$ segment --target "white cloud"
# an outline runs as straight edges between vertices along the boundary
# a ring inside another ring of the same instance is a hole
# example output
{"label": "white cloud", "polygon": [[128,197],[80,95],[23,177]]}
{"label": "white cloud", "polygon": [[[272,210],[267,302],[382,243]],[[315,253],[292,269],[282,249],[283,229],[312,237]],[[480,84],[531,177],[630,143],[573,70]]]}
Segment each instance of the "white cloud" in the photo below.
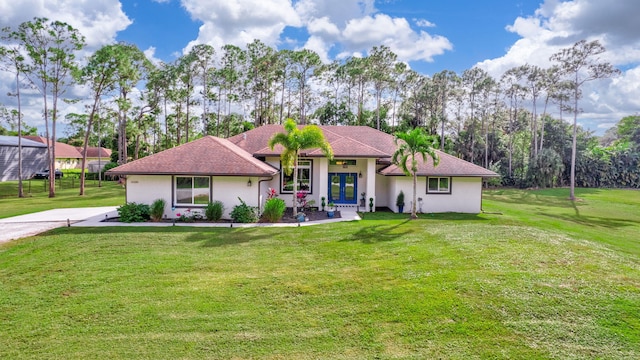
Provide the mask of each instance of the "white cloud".
{"label": "white cloud", "polygon": [[433,56],[441,54],[454,48],[447,38],[437,35],[433,36],[424,31],[416,32],[412,29],[405,18],[393,18],[384,14],[379,14],[372,17],[368,16],[350,21],[343,32],[343,40],[347,48],[357,51],[370,48],[376,45],[385,45],[398,55],[399,60],[408,61],[416,60],[433,61]]}
{"label": "white cloud", "polygon": [[597,129],[602,124],[608,124],[626,115],[638,113],[640,109],[640,51],[640,24],[635,17],[640,11],[640,2],[629,1],[604,2],[596,0],[577,0],[562,2],[555,0],[546,0],[533,16],[517,18],[506,30],[518,34],[521,38],[512,45],[504,56],[494,59],[488,59],[476,64],[497,78],[508,69],[526,63],[540,66],[545,68],[551,65],[549,58],[553,53],[573,45],[578,40],[599,40],[608,50],[601,58],[627,70],[619,77],[609,80],[601,80],[588,83],[583,87],[583,98],[580,104],[584,112],[578,116]]}
{"label": "white cloud", "polygon": [[304,45],[304,48],[311,50],[317,53],[323,63],[327,63],[332,62],[328,55],[331,45],[329,45],[321,38],[317,36],[310,36],[307,41]]}
{"label": "white cloud", "polygon": [[[182,4],[192,17],[203,23],[199,30],[198,38],[187,45],[184,51],[188,51],[196,43],[206,43],[218,48],[229,43],[242,47],[257,38],[269,46],[277,46],[283,43],[294,44],[295,48],[306,48],[316,51],[325,62],[330,61],[334,50],[344,54],[364,53],[374,46],[387,45],[404,61],[419,60],[432,61],[435,56],[452,49],[452,45],[445,37],[414,30],[405,18],[393,18],[384,14],[376,14],[375,0],[301,0],[293,2],[289,0],[234,0],[214,2],[206,0],[182,0]],[[281,37],[286,27],[302,28],[307,31],[308,37],[295,40]],[[414,19],[418,27],[430,27],[434,24],[422,19]]]}
{"label": "white cloud", "polygon": [[565,2],[559,2],[555,0],[547,0],[531,17],[518,17],[513,24],[506,27],[508,31],[518,34],[521,38],[508,51],[504,56],[496,59],[490,59],[480,63],[481,67],[493,72],[499,73],[517,64],[528,63],[546,67],[550,64],[549,56],[563,48],[569,47],[579,40],[599,40],[607,48],[606,59],[616,65],[636,64],[640,62],[640,39],[637,35],[640,31],[640,23],[627,14],[640,14],[640,2],[622,1],[610,3],[593,0],[577,0]]}
{"label": "white cloud", "polygon": [[323,63],[328,63],[331,61],[329,53],[334,44],[340,42],[341,32],[336,25],[332,23],[328,17],[323,17],[318,19],[315,18],[311,20],[307,26],[307,29],[310,35],[306,42],[302,47],[317,52]]}
{"label": "white cloud", "polygon": [[204,22],[200,28],[198,38],[190,43],[186,48],[186,50],[199,43],[206,43],[218,48],[227,44],[232,44],[242,47],[256,39],[260,40],[271,47],[278,44],[282,32],[286,26],[300,26],[301,22],[290,1],[286,0],[240,0],[218,1],[213,2],[208,0],[182,0],[183,5],[193,18]]}
{"label": "white cloud", "polygon": [[[81,61],[86,56],[104,45],[114,42],[118,31],[123,30],[132,23],[122,10],[121,3],[117,0],[18,0],[12,1],[0,1],[0,23],[3,27],[8,26],[15,29],[23,22],[30,21],[35,17],[45,17],[51,20],[58,20],[67,23],[78,30],[85,38],[87,46],[76,58]],[[36,91],[22,90],[22,110],[24,114],[25,123],[30,126],[38,126],[39,132],[43,131],[42,108],[42,96]],[[6,96],[8,91],[15,92],[10,74],[0,72],[0,103],[13,108],[18,107],[15,98]],[[73,105],[61,103],[59,104],[61,113],[60,118],[62,123],[67,113],[84,111],[81,103]],[[74,88],[68,90],[67,95],[83,94],[83,89]],[[60,129],[58,135],[63,134]]]}
{"label": "white cloud", "polygon": [[413,19],[416,25],[420,27],[424,27],[428,28],[432,27],[436,27],[437,26],[433,23],[425,19]]}
{"label": "white cloud", "polygon": [[307,27],[309,34],[320,35],[326,38],[331,38],[338,39],[340,35],[340,30],[335,24],[331,22],[329,18],[325,16],[321,18],[315,18],[310,21]]}
{"label": "white cloud", "polygon": [[351,19],[358,18],[373,14],[376,10],[374,4],[374,0],[301,0],[296,3],[295,8],[303,21],[308,22],[315,18],[319,18],[326,17],[340,28],[344,27]]}
{"label": "white cloud", "polygon": [[149,47],[149,48],[143,51],[144,55],[155,65],[159,65],[160,64],[164,62],[160,59],[155,57],[156,48],[154,47]]}
{"label": "white cloud", "polygon": [[85,36],[87,44],[90,49],[96,49],[103,45],[114,42],[117,32],[123,30],[131,24],[131,20],[123,13],[120,2],[116,0],[95,0],[91,1],[81,0],[22,0],[18,1],[0,1],[0,23],[6,26],[17,27],[20,23],[31,20],[35,17],[45,17],[65,22],[77,29]]}

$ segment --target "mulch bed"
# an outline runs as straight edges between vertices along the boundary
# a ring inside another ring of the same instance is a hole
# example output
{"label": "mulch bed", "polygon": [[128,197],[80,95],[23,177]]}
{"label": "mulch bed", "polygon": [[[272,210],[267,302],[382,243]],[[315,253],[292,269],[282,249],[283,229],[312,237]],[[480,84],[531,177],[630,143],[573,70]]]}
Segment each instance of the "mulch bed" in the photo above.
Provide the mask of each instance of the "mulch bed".
{"label": "mulch bed", "polygon": [[[314,211],[309,211],[303,212],[308,221],[312,221],[325,220],[329,219],[326,211],[312,210]],[[291,208],[287,208],[284,213],[283,218],[278,222],[283,223],[298,223],[298,219],[293,217],[293,213]],[[119,222],[120,220],[118,216],[113,218],[106,219],[102,222]],[[341,218],[340,211],[334,211],[334,218]],[[231,221],[222,219],[216,223],[231,223]],[[204,220],[197,220],[193,223],[207,223],[210,221]],[[172,223],[173,220],[166,219],[161,221],[162,222]],[[263,223],[267,222],[260,219],[258,222]]]}
{"label": "mulch bed", "polygon": [[[326,211],[307,211],[303,212],[308,220],[310,221],[325,220],[329,219]],[[298,219],[293,217],[293,213],[291,208],[287,208],[280,222],[283,223],[298,223]],[[340,211],[334,211],[334,218],[341,218]]]}

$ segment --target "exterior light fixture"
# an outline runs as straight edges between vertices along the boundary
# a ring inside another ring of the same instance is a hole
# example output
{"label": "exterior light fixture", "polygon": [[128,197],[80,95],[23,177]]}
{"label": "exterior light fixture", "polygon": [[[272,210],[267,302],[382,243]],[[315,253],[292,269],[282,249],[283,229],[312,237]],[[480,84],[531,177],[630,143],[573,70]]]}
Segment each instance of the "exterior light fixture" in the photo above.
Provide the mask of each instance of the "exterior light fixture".
{"label": "exterior light fixture", "polygon": [[252,186],[252,182],[250,178],[249,179],[247,182],[247,187],[251,187]]}
{"label": "exterior light fixture", "polygon": [[358,178],[362,178],[362,176],[363,176],[361,171],[359,171],[358,176]]}

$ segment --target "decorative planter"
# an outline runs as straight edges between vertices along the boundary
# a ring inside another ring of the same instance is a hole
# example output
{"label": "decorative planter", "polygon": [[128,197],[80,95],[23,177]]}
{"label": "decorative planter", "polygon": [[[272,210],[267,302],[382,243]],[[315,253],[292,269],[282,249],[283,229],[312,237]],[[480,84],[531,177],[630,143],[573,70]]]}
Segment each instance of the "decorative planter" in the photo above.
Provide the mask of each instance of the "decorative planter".
{"label": "decorative planter", "polygon": [[300,222],[304,222],[305,220],[305,214],[301,213],[297,215],[297,220]]}
{"label": "decorative planter", "polygon": [[399,206],[399,213],[403,213],[404,207],[404,205],[400,205],[402,206]]}
{"label": "decorative planter", "polygon": [[328,212],[327,210],[327,215],[329,218],[333,218],[334,216],[334,212],[333,210],[329,210]]}

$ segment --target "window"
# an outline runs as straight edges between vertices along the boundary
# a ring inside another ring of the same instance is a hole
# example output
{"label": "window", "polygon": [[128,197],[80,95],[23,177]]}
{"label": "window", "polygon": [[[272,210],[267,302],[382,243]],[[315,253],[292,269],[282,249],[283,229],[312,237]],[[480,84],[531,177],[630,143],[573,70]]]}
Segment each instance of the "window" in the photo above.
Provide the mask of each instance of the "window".
{"label": "window", "polygon": [[[298,188],[297,186],[298,191],[305,190],[303,191],[311,192],[312,186],[312,160],[299,160],[298,163]],[[290,176],[286,174],[283,168],[281,174],[281,193],[293,193],[293,171]]]}
{"label": "window", "polygon": [[210,200],[210,177],[185,177],[177,176],[175,179],[175,201],[176,205],[206,205]]}
{"label": "window", "polygon": [[427,182],[427,193],[442,193],[451,194],[451,177],[428,177]]}
{"label": "window", "polygon": [[329,164],[332,165],[341,165],[346,167],[347,166],[355,166],[356,164],[356,160],[346,159],[341,159],[337,160],[333,159],[335,160],[331,160]]}

